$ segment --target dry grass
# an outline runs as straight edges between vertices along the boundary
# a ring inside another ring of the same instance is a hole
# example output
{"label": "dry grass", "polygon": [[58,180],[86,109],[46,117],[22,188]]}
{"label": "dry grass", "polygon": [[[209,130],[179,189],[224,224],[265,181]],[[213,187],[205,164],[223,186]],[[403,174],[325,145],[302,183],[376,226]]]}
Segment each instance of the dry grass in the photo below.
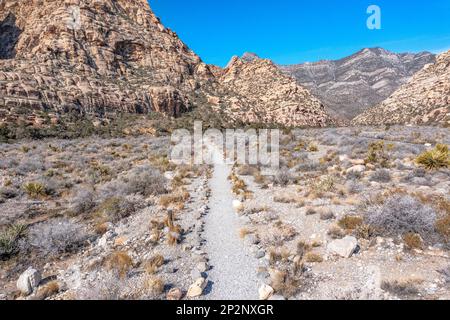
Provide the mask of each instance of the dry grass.
{"label": "dry grass", "polygon": [[125,278],[128,272],[132,267],[133,266],[133,262],[131,258],[128,254],[127,252],[121,251],[117,251],[110,254],[110,255],[106,260],[106,266],[109,270],[113,270],[117,272],[121,278]]}
{"label": "dry grass", "polygon": [[183,206],[184,208],[184,204],[190,197],[190,195],[188,191],[184,189],[181,189],[176,191],[171,194],[166,195],[162,195],[159,200],[159,203],[162,207],[167,208],[172,207],[170,208],[182,209]]}
{"label": "dry grass", "polygon": [[150,294],[157,296],[162,295],[160,294],[164,293],[164,287],[165,285],[162,279],[158,277],[154,276],[150,276],[146,279],[145,286],[147,290],[148,290]]}
{"label": "dry grass", "polygon": [[252,231],[247,228],[241,228],[239,231],[239,236],[242,240],[243,239],[248,235],[252,233]]}
{"label": "dry grass", "polygon": [[60,286],[58,282],[56,281],[52,281],[40,287],[39,288],[37,292],[37,298],[40,300],[44,300],[60,292]]}
{"label": "dry grass", "polygon": [[403,237],[404,244],[405,244],[408,249],[423,249],[424,245],[423,241],[420,235],[415,233],[406,233]]}
{"label": "dry grass", "polygon": [[450,241],[450,214],[446,214],[446,215],[436,221],[436,229],[439,234],[448,242]]}
{"label": "dry grass", "polygon": [[155,274],[161,266],[163,266],[165,262],[165,260],[163,256],[159,254],[155,255],[151,258],[144,264],[144,268],[148,275],[149,274]]}
{"label": "dry grass", "polygon": [[323,257],[316,253],[310,252],[308,253],[307,253],[305,257],[305,261],[311,263],[319,263],[323,262]]}
{"label": "dry grass", "polygon": [[353,216],[347,215],[338,221],[338,224],[342,229],[347,230],[354,230],[363,224],[364,219],[358,216]]}
{"label": "dry grass", "polygon": [[346,235],[345,231],[340,228],[341,227],[335,226],[333,226],[328,230],[327,235],[329,236],[333,239],[341,239],[345,237]]}

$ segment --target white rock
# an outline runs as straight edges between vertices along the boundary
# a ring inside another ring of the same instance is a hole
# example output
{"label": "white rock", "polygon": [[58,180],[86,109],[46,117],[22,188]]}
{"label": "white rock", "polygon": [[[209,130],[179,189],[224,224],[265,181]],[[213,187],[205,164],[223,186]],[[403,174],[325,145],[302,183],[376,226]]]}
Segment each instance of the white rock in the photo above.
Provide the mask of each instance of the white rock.
{"label": "white rock", "polygon": [[244,206],[242,202],[238,200],[234,200],[232,205],[233,205],[234,210],[238,212],[240,212],[244,210]]}
{"label": "white rock", "polygon": [[189,298],[193,298],[201,296],[207,284],[206,279],[204,278],[198,278],[189,288],[187,293],[187,297]]}
{"label": "white rock", "polygon": [[17,288],[22,294],[27,295],[31,294],[34,290],[36,288],[37,288],[42,278],[40,272],[35,269],[31,267],[21,274],[17,282]]}
{"label": "white rock", "polygon": [[353,172],[360,173],[364,172],[366,170],[366,166],[364,165],[356,165],[352,167],[346,170],[348,171],[345,172],[349,173]]}
{"label": "white rock", "polygon": [[267,300],[274,294],[274,290],[271,286],[264,284],[259,288],[259,299],[262,300]]}
{"label": "white rock", "polygon": [[199,262],[196,267],[199,272],[206,272],[209,268],[208,264],[205,262]]}
{"label": "white rock", "polygon": [[358,245],[358,242],[356,238],[351,236],[347,236],[344,238],[335,240],[329,243],[327,248],[330,253],[338,255],[345,258],[349,258],[354,252]]}

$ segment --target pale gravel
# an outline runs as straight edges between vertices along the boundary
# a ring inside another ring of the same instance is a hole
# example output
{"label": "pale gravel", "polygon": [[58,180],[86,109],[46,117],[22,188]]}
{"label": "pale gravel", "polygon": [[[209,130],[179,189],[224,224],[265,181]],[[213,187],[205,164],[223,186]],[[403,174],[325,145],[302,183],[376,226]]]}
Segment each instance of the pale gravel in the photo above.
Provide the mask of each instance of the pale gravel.
{"label": "pale gravel", "polygon": [[230,166],[223,164],[215,164],[214,171],[210,184],[211,192],[210,205],[210,211],[206,218],[205,231],[204,236],[207,241],[206,246],[206,250],[210,259],[210,264],[212,268],[208,273],[209,285],[205,293],[205,299],[212,300],[257,300],[259,283],[257,275],[258,262],[249,251],[249,249],[239,237],[238,232],[241,226],[239,219],[232,206],[233,198],[231,191],[231,184],[228,179],[231,170]]}

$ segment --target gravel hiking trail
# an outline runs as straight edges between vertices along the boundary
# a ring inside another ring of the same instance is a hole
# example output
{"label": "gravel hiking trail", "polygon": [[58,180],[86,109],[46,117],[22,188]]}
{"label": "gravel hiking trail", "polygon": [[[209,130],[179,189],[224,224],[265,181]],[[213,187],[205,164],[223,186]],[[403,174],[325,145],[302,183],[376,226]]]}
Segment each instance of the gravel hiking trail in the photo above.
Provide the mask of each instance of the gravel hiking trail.
{"label": "gravel hiking trail", "polygon": [[215,163],[213,175],[210,181],[211,195],[209,206],[211,210],[206,217],[205,231],[206,247],[210,260],[209,262],[212,268],[209,272],[209,276],[210,290],[204,299],[217,300],[258,300],[258,283],[257,272],[258,262],[253,256],[240,238],[238,234],[240,223],[238,215],[234,211],[232,203],[234,199],[231,192],[231,184],[227,178],[231,172],[231,166],[223,163],[223,156],[214,148]]}

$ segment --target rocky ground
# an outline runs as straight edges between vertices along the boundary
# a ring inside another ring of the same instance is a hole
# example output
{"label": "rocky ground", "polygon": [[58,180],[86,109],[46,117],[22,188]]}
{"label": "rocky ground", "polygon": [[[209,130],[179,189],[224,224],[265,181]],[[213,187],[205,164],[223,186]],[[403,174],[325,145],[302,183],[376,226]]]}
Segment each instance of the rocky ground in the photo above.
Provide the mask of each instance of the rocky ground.
{"label": "rocky ground", "polygon": [[440,167],[434,162],[427,169],[415,161],[421,154],[439,144],[450,144],[449,129],[425,127],[392,127],[388,128],[352,128],[301,130],[287,132],[281,136],[281,167],[276,172],[261,166],[175,166],[168,161],[170,143],[167,138],[142,137],[136,138],[27,141],[0,145],[0,288],[0,299],[370,299],[448,299],[450,278],[448,242],[450,234],[450,205],[448,157]]}

